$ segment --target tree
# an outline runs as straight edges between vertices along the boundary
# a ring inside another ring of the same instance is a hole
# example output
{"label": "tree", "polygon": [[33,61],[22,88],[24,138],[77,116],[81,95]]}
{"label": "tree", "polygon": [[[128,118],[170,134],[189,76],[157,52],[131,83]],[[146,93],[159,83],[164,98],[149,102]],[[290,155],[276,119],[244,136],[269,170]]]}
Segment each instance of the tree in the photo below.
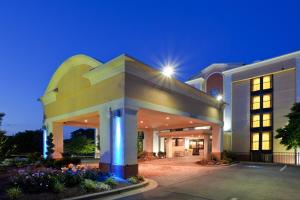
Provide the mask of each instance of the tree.
{"label": "tree", "polygon": [[293,149],[297,149],[295,148],[300,147],[300,102],[293,104],[291,111],[288,115],[285,116],[288,118],[288,124],[282,128],[279,129],[278,128],[276,137],[274,138],[281,139],[280,144],[282,144],[287,147],[288,150]]}
{"label": "tree", "polygon": [[53,142],[53,133],[49,133],[49,135],[47,137],[47,143],[46,141],[47,147],[47,151],[46,155],[47,153],[47,158],[50,159],[52,158],[52,154],[54,153],[54,148],[55,146]]}
{"label": "tree", "polygon": [[41,130],[25,130],[27,131],[19,132],[11,139],[13,144],[17,147],[16,148],[14,152],[16,154],[20,154],[33,153],[38,152],[42,154],[43,148],[43,131]]}
{"label": "tree", "polygon": [[68,140],[65,140],[65,152],[72,154],[86,154],[93,153],[95,149],[95,145],[93,140],[84,136],[75,136]]}
{"label": "tree", "polygon": [[15,147],[14,145],[10,145],[10,139],[11,137],[5,135],[6,132],[1,129],[3,117],[6,115],[4,113],[0,113],[0,160],[1,160],[7,157],[11,154]]}

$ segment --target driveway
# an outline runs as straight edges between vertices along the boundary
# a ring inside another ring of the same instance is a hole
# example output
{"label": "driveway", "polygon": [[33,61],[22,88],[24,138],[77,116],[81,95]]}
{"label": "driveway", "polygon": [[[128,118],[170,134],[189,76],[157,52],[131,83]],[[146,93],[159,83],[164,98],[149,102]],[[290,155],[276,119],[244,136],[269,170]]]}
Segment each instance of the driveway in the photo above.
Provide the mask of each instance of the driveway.
{"label": "driveway", "polygon": [[242,163],[227,167],[204,167],[196,165],[193,160],[175,159],[158,160],[140,163],[140,173],[146,177],[153,179],[158,182],[159,186],[155,189],[144,193],[128,197],[122,198],[127,200],[148,199],[167,199],[182,200],[197,199],[232,200],[247,199],[252,200],[259,199],[270,199],[274,200],[279,199],[299,199],[300,193],[300,167],[296,167],[280,165],[265,165],[246,163]]}

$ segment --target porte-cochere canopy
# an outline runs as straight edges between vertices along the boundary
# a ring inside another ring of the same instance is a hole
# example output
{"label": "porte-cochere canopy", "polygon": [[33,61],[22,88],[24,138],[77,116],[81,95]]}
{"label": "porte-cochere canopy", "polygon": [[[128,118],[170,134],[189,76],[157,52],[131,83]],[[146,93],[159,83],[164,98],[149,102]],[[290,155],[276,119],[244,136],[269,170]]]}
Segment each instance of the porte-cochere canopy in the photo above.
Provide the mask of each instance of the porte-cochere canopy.
{"label": "porte-cochere canopy", "polygon": [[[210,96],[192,87],[173,78],[164,77],[160,72],[141,62],[133,58],[126,55],[121,55],[107,62],[103,63],[85,55],[76,55],[66,60],[57,70],[51,79],[47,88],[44,94],[40,99],[44,107],[44,122],[48,133],[52,132],[54,136],[55,150],[53,157],[60,158],[63,152],[63,126],[68,125],[90,127],[96,128],[97,132],[100,136],[100,166],[103,170],[112,171],[124,177],[128,177],[137,173],[137,151],[136,147],[137,131],[141,128],[138,124],[138,116],[150,117],[150,111],[160,112],[174,116],[181,116],[198,120],[199,123],[208,124],[212,126],[212,153],[216,156],[220,156],[222,151],[222,104]],[[149,110],[149,112],[138,115],[140,110]],[[151,127],[151,122],[148,127],[157,131],[158,127]],[[173,125],[177,124],[173,121]]]}

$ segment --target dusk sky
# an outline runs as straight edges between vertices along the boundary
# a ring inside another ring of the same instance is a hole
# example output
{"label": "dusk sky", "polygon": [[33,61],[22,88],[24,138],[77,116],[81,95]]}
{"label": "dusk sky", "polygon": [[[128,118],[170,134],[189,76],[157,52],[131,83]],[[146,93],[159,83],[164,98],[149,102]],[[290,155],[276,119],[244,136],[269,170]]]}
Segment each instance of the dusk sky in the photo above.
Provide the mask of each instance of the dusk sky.
{"label": "dusk sky", "polygon": [[53,73],[64,60],[73,55],[82,53],[104,62],[109,60],[121,54],[126,53],[156,68],[161,68],[160,64],[168,60],[175,61],[179,64],[177,78],[183,81],[209,64],[219,62],[237,62],[250,63],[254,61],[261,60],[300,50],[300,1],[253,1],[224,1],[156,0],[118,1],[109,0],[97,1],[86,0],[80,1],[25,1],[0,0],[0,100],[0,112],[6,113],[4,120],[3,128],[10,134],[27,129],[39,129],[42,125],[42,105],[37,99],[42,96]]}

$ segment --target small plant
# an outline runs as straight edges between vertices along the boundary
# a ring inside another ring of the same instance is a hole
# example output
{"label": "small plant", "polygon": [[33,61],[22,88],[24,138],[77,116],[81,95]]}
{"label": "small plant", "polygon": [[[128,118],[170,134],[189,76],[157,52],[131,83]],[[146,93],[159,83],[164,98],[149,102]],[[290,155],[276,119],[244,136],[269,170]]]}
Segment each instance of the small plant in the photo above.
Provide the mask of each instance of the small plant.
{"label": "small plant", "polygon": [[112,177],[108,178],[103,182],[106,184],[110,186],[110,187],[114,187],[118,184],[117,183]]}
{"label": "small plant", "polygon": [[11,188],[10,188],[6,191],[7,195],[9,198],[10,199],[14,200],[20,198],[22,196],[22,192],[19,187],[13,187]]}
{"label": "small plant", "polygon": [[143,176],[139,175],[137,175],[137,178],[139,182],[143,182],[145,180]]}
{"label": "small plant", "polygon": [[52,191],[55,193],[60,193],[64,191],[65,189],[65,188],[64,184],[59,182],[60,181],[55,181],[55,183],[53,185]]}
{"label": "small plant", "polygon": [[97,183],[95,181],[88,179],[84,179],[83,183],[82,181],[81,187],[87,192],[92,192],[97,190]]}
{"label": "small plant", "polygon": [[108,185],[104,183],[98,182],[97,185],[97,189],[100,191],[107,191],[111,189],[112,188]]}
{"label": "small plant", "polygon": [[62,181],[67,187],[71,187],[75,186],[79,184],[83,181],[83,172],[79,171],[75,171],[69,170],[65,172],[64,171],[62,179],[61,183]]}
{"label": "small plant", "polygon": [[138,183],[138,179],[137,178],[133,176],[133,177],[128,178],[127,181],[132,184],[137,184]]}
{"label": "small plant", "polygon": [[86,179],[82,182],[81,187],[87,192],[102,191],[106,191],[111,189],[111,187],[107,184],[99,182],[94,181],[92,180]]}

